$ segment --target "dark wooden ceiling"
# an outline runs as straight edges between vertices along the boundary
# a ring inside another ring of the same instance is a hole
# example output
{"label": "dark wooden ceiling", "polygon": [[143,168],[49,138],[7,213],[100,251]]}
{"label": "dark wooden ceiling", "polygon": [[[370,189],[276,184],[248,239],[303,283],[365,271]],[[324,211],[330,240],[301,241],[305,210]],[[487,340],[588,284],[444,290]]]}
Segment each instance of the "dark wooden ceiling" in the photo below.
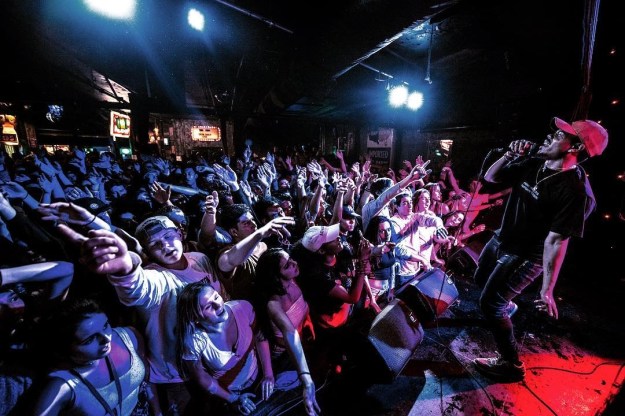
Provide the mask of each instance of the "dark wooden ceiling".
{"label": "dark wooden ceiling", "polygon": [[[316,120],[328,123],[372,123],[427,128],[452,128],[462,126],[520,122],[518,114],[532,114],[542,111],[570,112],[574,108],[582,83],[582,49],[584,4],[582,0],[523,1],[465,0],[382,0],[299,2],[286,1],[206,0],[194,4],[206,14],[206,32],[193,32],[185,23],[186,2],[167,0],[140,2],[134,22],[111,22],[85,12],[80,1],[29,1],[7,0],[2,31],[5,46],[3,87],[0,96],[3,105],[24,106],[35,113],[54,103],[64,104],[74,120],[105,120],[105,110],[139,102],[153,112],[200,113],[244,120]],[[425,105],[417,112],[389,109],[385,97],[388,86],[402,82],[424,93]],[[603,29],[599,19],[598,34]]]}

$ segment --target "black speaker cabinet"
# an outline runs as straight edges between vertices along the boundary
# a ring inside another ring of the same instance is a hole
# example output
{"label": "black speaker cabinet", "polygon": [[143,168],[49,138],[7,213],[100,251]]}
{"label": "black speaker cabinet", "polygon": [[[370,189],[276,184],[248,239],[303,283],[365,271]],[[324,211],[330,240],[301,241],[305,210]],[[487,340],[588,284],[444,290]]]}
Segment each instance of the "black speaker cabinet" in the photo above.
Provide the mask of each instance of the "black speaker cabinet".
{"label": "black speaker cabinet", "polygon": [[377,382],[392,382],[401,372],[422,340],[424,335],[423,328],[414,312],[401,300],[396,298],[389,303],[375,318],[368,333],[368,340],[372,348],[372,359],[369,364],[372,368],[371,373]]}
{"label": "black speaker cabinet", "polygon": [[448,258],[446,266],[447,271],[454,274],[456,276],[460,276],[467,279],[472,278],[476,270],[479,253],[475,252],[471,247],[466,246],[456,251]]}
{"label": "black speaker cabinet", "polygon": [[461,277],[468,280],[472,280],[477,266],[479,257],[487,241],[492,237],[493,233],[492,231],[484,231],[471,238],[469,242],[465,246],[454,251],[448,258],[446,262],[446,270],[448,274]]}
{"label": "black speaker cabinet", "polygon": [[459,293],[452,279],[443,271],[436,267],[417,276],[412,280],[403,285],[396,293],[396,297],[404,301],[415,313],[421,322],[431,322],[444,312],[457,300]]}

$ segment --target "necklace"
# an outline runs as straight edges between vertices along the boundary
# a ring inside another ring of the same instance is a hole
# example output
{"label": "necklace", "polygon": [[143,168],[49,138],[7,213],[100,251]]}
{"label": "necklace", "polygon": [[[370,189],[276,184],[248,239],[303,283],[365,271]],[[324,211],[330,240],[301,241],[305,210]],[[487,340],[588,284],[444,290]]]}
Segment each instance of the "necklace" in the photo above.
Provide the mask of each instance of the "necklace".
{"label": "necklace", "polygon": [[554,173],[547,176],[539,180],[539,176],[541,172],[545,172],[547,168],[545,165],[540,169],[538,170],[536,175],[535,184],[532,188],[533,192],[537,192],[538,186],[539,184],[552,177],[561,173],[569,171],[576,168],[577,166],[578,165],[574,165],[568,168],[562,169],[559,170]]}

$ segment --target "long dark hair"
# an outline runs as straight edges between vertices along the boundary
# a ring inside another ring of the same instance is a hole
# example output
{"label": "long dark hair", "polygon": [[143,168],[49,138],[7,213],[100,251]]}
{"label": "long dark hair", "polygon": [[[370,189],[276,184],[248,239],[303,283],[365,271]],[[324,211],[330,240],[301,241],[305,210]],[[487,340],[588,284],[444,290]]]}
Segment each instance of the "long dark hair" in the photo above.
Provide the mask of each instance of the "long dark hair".
{"label": "long dark hair", "polygon": [[59,307],[48,317],[41,321],[36,335],[34,347],[35,352],[40,352],[48,355],[48,364],[53,366],[67,360],[69,356],[72,345],[75,339],[75,333],[80,324],[91,315],[105,313],[97,302],[92,299],[73,299],[61,303]]}
{"label": "long dark hair", "polygon": [[271,296],[276,295],[280,296],[286,294],[286,292],[282,284],[282,281],[280,269],[280,259],[283,253],[288,254],[281,248],[270,248],[260,256],[256,268],[255,286],[258,291],[259,296],[268,300]]}
{"label": "long dark hair", "polygon": [[364,237],[370,242],[375,245],[379,244],[378,231],[379,233],[379,225],[384,222],[388,222],[391,226],[391,235],[390,242],[397,242],[397,236],[395,233],[394,227],[392,226],[392,222],[389,217],[383,216],[374,216],[370,221],[365,232]]}
{"label": "long dark hair", "polygon": [[281,296],[286,294],[282,281],[280,266],[280,259],[286,252],[281,248],[270,248],[260,256],[256,268],[256,275],[254,283],[254,289],[253,303],[259,325],[261,330],[265,336],[271,341],[275,340],[267,307],[268,303],[272,296]]}

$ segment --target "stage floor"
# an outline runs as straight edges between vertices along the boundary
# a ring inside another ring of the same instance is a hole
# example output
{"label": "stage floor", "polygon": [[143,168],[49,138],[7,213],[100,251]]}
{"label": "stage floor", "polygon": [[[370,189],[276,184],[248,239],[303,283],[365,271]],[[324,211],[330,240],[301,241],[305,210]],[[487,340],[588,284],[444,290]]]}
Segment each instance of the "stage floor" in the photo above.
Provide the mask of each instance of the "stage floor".
{"label": "stage floor", "polygon": [[[624,308],[623,297],[625,281],[617,279],[612,284],[593,285],[591,281],[561,284],[557,291],[560,318],[556,321],[533,309],[539,287],[529,289],[516,300],[520,310],[513,317],[521,354],[527,370],[526,381],[506,384],[494,382],[478,374],[470,363],[477,356],[486,356],[494,350],[494,344],[477,308],[479,292],[476,286],[467,278],[455,278],[460,293],[459,300],[443,313],[436,324],[425,328],[425,337],[402,372],[390,383],[376,384],[362,390],[354,389],[340,375],[331,377],[318,393],[323,415],[559,415],[625,415],[623,395],[620,391],[625,377],[625,332],[623,324]],[[304,414],[299,406],[286,414]]]}

